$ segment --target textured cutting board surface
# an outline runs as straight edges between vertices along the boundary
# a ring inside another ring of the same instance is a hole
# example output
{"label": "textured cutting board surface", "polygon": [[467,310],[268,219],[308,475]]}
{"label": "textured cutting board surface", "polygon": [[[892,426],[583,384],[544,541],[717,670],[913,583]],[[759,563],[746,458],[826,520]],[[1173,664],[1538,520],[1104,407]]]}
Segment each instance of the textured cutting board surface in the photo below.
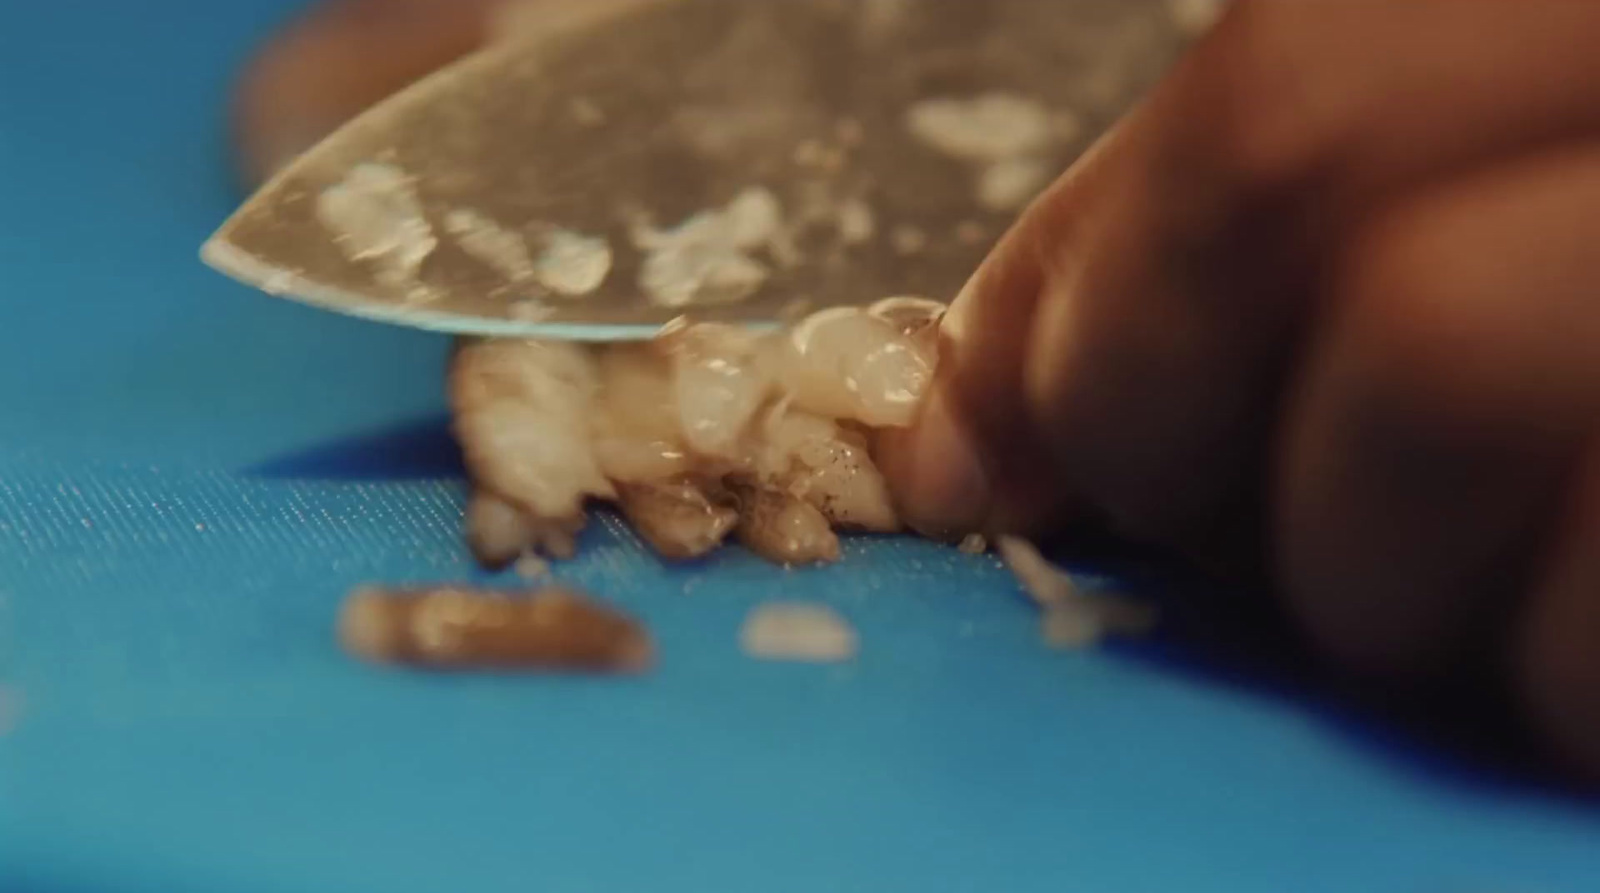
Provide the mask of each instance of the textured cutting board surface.
{"label": "textured cutting board surface", "polygon": [[[1600,874],[1600,810],[1453,765],[1278,679],[1206,670],[1160,645],[1069,655],[1040,649],[1031,612],[993,562],[903,540],[852,541],[838,567],[781,573],[736,550],[696,568],[664,569],[610,522],[590,531],[585,555],[561,574],[627,604],[650,622],[662,648],[661,672],[633,682],[388,674],[345,660],[330,640],[331,617],[344,590],[364,580],[454,579],[473,573],[457,542],[461,490],[440,422],[441,339],[346,320],[257,296],[200,267],[193,250],[232,205],[219,138],[227,80],[244,51],[284,10],[278,1],[142,3],[13,3],[0,30],[0,738],[0,890],[36,893],[386,893],[549,890],[951,890],[1272,893],[1279,891],[1592,891]],[[736,651],[735,628],[750,605],[769,597],[823,598],[860,628],[864,653],[854,665],[819,668],[750,663]]]}

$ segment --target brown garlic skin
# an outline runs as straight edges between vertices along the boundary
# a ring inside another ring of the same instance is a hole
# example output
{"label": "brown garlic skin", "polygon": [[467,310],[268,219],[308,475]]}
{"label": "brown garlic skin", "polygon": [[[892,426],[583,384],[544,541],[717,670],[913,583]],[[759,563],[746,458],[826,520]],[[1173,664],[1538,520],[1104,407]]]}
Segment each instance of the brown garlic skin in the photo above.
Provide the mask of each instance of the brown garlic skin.
{"label": "brown garlic skin", "polygon": [[339,636],[346,651],[372,662],[439,668],[513,668],[611,673],[639,673],[652,665],[654,649],[647,631],[631,617],[568,589],[550,588],[531,593],[498,593],[445,585],[433,589],[402,590],[361,589],[351,594],[340,611]]}

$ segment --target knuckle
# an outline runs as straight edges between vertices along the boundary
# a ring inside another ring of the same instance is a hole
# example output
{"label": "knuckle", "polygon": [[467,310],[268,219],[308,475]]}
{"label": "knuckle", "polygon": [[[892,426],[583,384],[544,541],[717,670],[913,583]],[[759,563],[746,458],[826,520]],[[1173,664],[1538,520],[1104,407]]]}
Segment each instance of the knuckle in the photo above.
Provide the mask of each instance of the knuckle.
{"label": "knuckle", "polygon": [[1331,81],[1349,66],[1347,60],[1329,59],[1325,5],[1286,0],[1237,0],[1202,52],[1202,81],[1214,96],[1220,157],[1244,187],[1269,194],[1305,185],[1326,165],[1339,136],[1338,110],[1344,86]]}
{"label": "knuckle", "polygon": [[1448,228],[1422,217],[1406,216],[1382,223],[1358,239],[1347,260],[1342,290],[1335,300],[1348,336],[1356,340],[1363,378],[1376,384],[1393,408],[1421,422],[1430,423],[1472,412],[1474,376],[1466,370],[1473,356],[1487,356],[1497,334],[1495,321],[1480,310],[1499,304],[1474,298],[1481,286],[1471,264],[1456,247]]}

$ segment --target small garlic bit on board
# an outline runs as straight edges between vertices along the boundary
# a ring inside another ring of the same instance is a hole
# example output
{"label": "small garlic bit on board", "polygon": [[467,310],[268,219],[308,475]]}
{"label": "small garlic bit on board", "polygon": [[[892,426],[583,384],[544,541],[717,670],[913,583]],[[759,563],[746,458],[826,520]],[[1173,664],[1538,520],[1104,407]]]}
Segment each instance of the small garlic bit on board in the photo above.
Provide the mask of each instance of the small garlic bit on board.
{"label": "small garlic bit on board", "polygon": [[747,616],[740,630],[740,646],[749,657],[764,660],[818,663],[835,663],[851,660],[859,651],[858,635],[850,623],[827,605],[802,602],[772,602],[755,606]]}
{"label": "small garlic bit on board", "polygon": [[1041,634],[1048,646],[1060,648],[1080,648],[1095,644],[1107,636],[1139,636],[1148,633],[1157,622],[1157,612],[1153,606],[1132,599],[1082,592],[1068,573],[1046,560],[1032,543],[1016,536],[999,536],[995,544],[1003,559],[1015,575],[1021,587],[1041,609]]}

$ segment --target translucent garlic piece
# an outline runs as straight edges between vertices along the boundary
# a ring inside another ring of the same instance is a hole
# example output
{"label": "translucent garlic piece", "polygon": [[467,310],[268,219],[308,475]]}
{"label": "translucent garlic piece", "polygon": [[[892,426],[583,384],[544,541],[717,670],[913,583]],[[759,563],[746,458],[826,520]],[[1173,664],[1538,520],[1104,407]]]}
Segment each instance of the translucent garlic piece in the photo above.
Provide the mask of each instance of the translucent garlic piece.
{"label": "translucent garlic piece", "polygon": [[932,299],[914,296],[894,296],[879,300],[866,308],[869,314],[887,322],[904,335],[911,336],[938,322],[947,308],[943,303]]}
{"label": "translucent garlic piece", "polygon": [[902,427],[910,424],[920,399],[931,381],[933,367],[930,357],[913,340],[884,319],[855,307],[838,307],[817,312],[799,323],[789,334],[775,362],[778,377],[797,407],[826,417],[856,420],[872,427]]}
{"label": "translucent garlic piece", "polygon": [[885,479],[872,461],[863,437],[825,418],[791,410],[769,419],[765,432],[766,451],[759,466],[771,483],[817,508],[834,526],[880,532],[893,532],[901,527]]}
{"label": "translucent garlic piece", "polygon": [[619,506],[632,527],[663,558],[681,560],[702,556],[718,546],[738,523],[739,513],[730,500],[714,500],[704,488],[686,478],[655,484],[628,484],[619,487]]}
{"label": "translucent garlic piece", "polygon": [[595,457],[607,477],[614,481],[635,483],[661,481],[688,473],[692,461],[683,442],[668,361],[655,344],[618,344],[602,349],[599,359],[600,394],[592,421]]}
{"label": "translucent garlic piece", "polygon": [[711,457],[732,458],[739,450],[744,432],[773,387],[767,368],[759,361],[758,350],[764,345],[760,337],[744,329],[726,324],[706,323],[688,327],[669,336],[673,360],[673,384],[683,437],[693,451]]}
{"label": "translucent garlic piece", "polygon": [[586,496],[612,497],[614,490],[596,463],[589,435],[589,417],[596,381],[594,366],[585,351],[570,344],[516,340],[493,340],[472,343],[458,350],[453,361],[450,387],[455,429],[469,472],[476,481],[538,518],[569,518],[580,513]]}
{"label": "translucent garlic piece", "polygon": [[737,534],[740,541],[755,553],[769,560],[785,565],[836,561],[840,554],[840,545],[825,516],[815,507],[786,493],[754,487],[738,488],[740,512]]}

